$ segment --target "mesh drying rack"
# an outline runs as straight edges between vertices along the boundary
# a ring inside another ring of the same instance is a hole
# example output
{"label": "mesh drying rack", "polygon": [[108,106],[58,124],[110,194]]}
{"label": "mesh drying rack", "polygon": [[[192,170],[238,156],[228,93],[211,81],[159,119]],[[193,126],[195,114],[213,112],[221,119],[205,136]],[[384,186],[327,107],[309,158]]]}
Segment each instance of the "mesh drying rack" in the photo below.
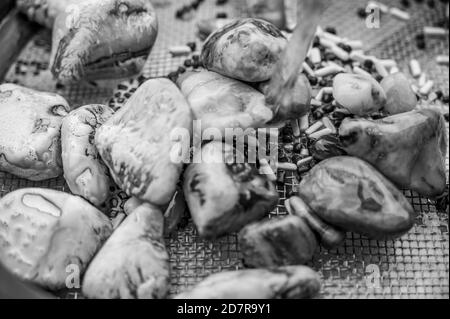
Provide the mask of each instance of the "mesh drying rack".
{"label": "mesh drying rack", "polygon": [[[335,250],[319,249],[310,265],[319,272],[323,280],[323,287],[319,298],[449,298],[449,237],[448,212],[438,210],[434,201],[423,198],[409,191],[404,192],[419,214],[414,228],[402,238],[392,241],[380,241],[370,240],[349,232],[343,245]],[[448,40],[428,40],[426,50],[420,50],[416,47],[414,37],[425,26],[434,24],[445,17],[445,6],[440,0],[433,1],[434,9],[425,1],[410,1],[410,7],[406,9],[411,15],[411,19],[406,22],[383,14],[380,29],[366,29],[364,20],[357,15],[357,8],[364,8],[368,2],[361,0],[334,0],[323,16],[322,26],[332,26],[336,28],[340,36],[363,41],[368,52],[378,57],[395,59],[406,74],[409,60],[413,58],[418,59],[426,73],[445,94],[449,95],[449,66],[440,66],[434,61],[437,54],[449,54]],[[228,236],[214,242],[204,241],[198,237],[192,222],[166,240],[171,262],[171,294],[175,294],[188,288],[210,274],[222,271],[243,268],[236,234]],[[40,30],[25,47],[6,75],[5,82],[15,82],[28,87],[60,93],[74,106],[92,103],[109,103],[115,94],[114,103],[122,103],[126,100],[127,94],[114,92],[115,84],[110,83],[73,85],[62,87],[53,80],[48,69],[50,42],[50,31]],[[183,63],[184,57],[173,58],[167,49],[171,46],[196,41],[198,48],[202,43],[196,38],[196,20],[215,17],[218,12],[226,12],[230,18],[243,15],[243,0],[228,1],[225,5],[218,6],[215,0],[207,0],[198,8],[192,20],[184,21],[175,19],[175,11],[190,0],[176,1],[152,0],[158,12],[160,30],[156,44],[143,71],[144,77],[156,77],[165,76]],[[0,198],[19,188],[30,187],[42,187],[70,192],[62,177],[43,182],[31,182],[0,172]],[[284,200],[288,192],[296,183],[295,178],[288,178],[286,184],[278,188],[280,196],[279,204],[273,214],[285,215]],[[125,198],[121,192],[109,201],[113,216],[123,205]],[[75,290],[62,294],[67,298],[81,298],[81,294]],[[402,8],[400,1],[383,1],[391,6]],[[138,81],[134,79],[126,82],[128,88],[135,86]]]}

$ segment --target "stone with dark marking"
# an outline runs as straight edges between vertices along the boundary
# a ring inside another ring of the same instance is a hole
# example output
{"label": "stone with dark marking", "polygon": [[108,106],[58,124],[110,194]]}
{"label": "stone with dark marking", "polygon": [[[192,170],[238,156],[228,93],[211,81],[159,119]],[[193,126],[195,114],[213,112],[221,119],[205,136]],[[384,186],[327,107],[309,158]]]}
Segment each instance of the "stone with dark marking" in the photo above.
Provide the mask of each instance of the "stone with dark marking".
{"label": "stone with dark marking", "polygon": [[252,269],[222,272],[210,276],[191,289],[176,296],[175,299],[302,299],[313,298],[319,293],[321,285],[319,275],[309,267],[303,266],[285,266],[285,267],[266,269]]}
{"label": "stone with dark marking", "polygon": [[193,163],[187,168],[184,178],[184,193],[194,222],[200,235],[205,238],[216,238],[239,230],[247,224],[262,218],[275,207],[278,200],[278,195],[274,185],[263,176],[258,175],[256,168],[248,163],[236,163],[232,145],[220,142],[212,142],[203,146],[202,150],[194,155]]}
{"label": "stone with dark marking", "polygon": [[201,56],[204,66],[209,70],[214,71],[229,77],[248,82],[260,82],[269,80],[278,61],[281,53],[287,44],[287,40],[278,28],[268,22],[262,20],[249,18],[245,19],[237,20],[227,25],[210,35],[204,44]]}
{"label": "stone with dark marking", "polygon": [[72,193],[82,196],[94,205],[99,206],[105,202],[110,192],[111,183],[109,173],[107,168],[100,157],[94,142],[96,130],[103,124],[113,115],[113,112],[108,106],[95,104],[83,106],[75,110],[65,117],[62,124],[61,131],[62,160],[63,164],[64,176]]}
{"label": "stone with dark marking", "polygon": [[104,299],[161,299],[167,296],[170,282],[170,272],[169,257],[165,247],[163,235],[164,219],[160,210],[152,205],[144,203],[134,209],[116,230],[90,264],[83,279],[82,293],[89,298]]}
{"label": "stone with dark marking", "polygon": [[66,280],[70,273],[81,276],[92,258],[112,232],[112,226],[108,218],[82,198],[65,193],[47,189],[28,188],[15,191],[4,196],[0,201],[0,259],[3,265],[18,277],[51,290],[66,289]]}
{"label": "stone with dark marking", "polygon": [[[95,139],[97,148],[102,158],[108,167],[116,184],[130,196],[158,205],[168,204],[176,190],[176,186],[182,170],[184,158],[177,158],[179,148],[183,146],[183,141],[175,141],[176,133],[181,131],[188,134],[192,133],[192,114],[186,99],[174,84],[167,79],[150,79],[139,87],[139,88],[121,109],[117,112],[103,125],[97,131]],[[183,156],[190,156],[183,152]]]}
{"label": "stone with dark marking", "polygon": [[41,181],[59,176],[62,172],[60,138],[60,129],[63,118],[70,110],[68,103],[64,98],[56,94],[37,91],[12,84],[2,84],[0,88],[0,170],[5,171],[14,175],[34,181]]}
{"label": "stone with dark marking", "polygon": [[357,158],[342,156],[328,159],[316,165],[302,180],[298,188],[298,195],[312,210],[320,218],[331,225],[343,230],[356,232],[374,239],[386,239],[400,237],[413,227],[416,215],[410,204],[401,192],[389,181],[369,164]]}
{"label": "stone with dark marking", "polygon": [[102,79],[129,77],[140,72],[155,41],[158,29],[156,15],[151,1],[141,0],[17,0],[17,7],[32,20],[49,28],[53,28],[53,34],[51,60],[51,70],[61,83],[73,82],[85,79],[90,81]]}
{"label": "stone with dark marking", "polygon": [[445,120],[439,112],[431,109],[423,109],[395,115],[374,121],[363,119],[345,119],[342,123],[339,130],[339,137],[344,148],[349,155],[358,157],[372,164],[384,175],[401,188],[416,190],[421,195],[430,197],[439,196],[445,191],[446,183],[446,167],[445,161],[448,144]]}
{"label": "stone with dark marking", "polygon": [[299,217],[291,215],[286,217],[277,217],[254,223],[247,226],[242,229],[239,234],[239,244],[243,257],[245,265],[257,268],[264,268],[277,266],[296,265],[305,264],[311,260],[317,247],[317,241],[314,234],[306,223]]}

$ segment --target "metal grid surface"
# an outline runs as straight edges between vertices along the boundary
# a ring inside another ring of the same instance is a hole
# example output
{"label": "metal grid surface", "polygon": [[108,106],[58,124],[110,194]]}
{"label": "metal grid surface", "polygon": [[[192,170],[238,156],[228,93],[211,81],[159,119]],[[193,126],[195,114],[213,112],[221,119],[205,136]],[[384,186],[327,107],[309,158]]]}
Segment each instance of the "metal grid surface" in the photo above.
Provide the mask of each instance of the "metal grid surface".
{"label": "metal grid surface", "polygon": [[[311,263],[312,267],[319,272],[323,280],[323,288],[319,297],[326,298],[449,298],[449,244],[448,213],[438,212],[433,202],[405,190],[416,211],[420,213],[415,227],[406,235],[396,241],[381,241],[369,240],[356,234],[348,233],[344,245],[334,250],[320,248]],[[368,51],[379,57],[395,59],[407,74],[407,62],[414,57],[420,61],[425,72],[445,94],[449,94],[448,77],[448,67],[437,65],[434,61],[435,55],[449,53],[448,41],[428,40],[426,50],[417,50],[413,36],[425,25],[431,25],[444,17],[444,4],[436,0],[434,10],[423,1],[419,4],[412,0],[409,10],[412,18],[408,23],[383,14],[380,29],[366,29],[363,19],[357,16],[355,9],[366,6],[366,1],[352,0],[335,0],[324,14],[322,26],[335,26],[340,36],[363,40]],[[210,274],[226,270],[234,270],[242,267],[237,238],[234,234],[213,242],[199,240],[194,226],[190,223],[186,228],[166,240],[172,269],[171,294],[179,293]],[[6,82],[13,82],[43,90],[59,92],[75,106],[90,103],[108,103],[116,83],[112,81],[101,83],[88,83],[66,87],[57,86],[48,70],[49,48],[50,35],[48,31],[39,31],[12,66],[6,77]],[[174,20],[174,11],[190,0],[176,1],[153,0],[158,12],[160,27],[158,39],[143,72],[146,77],[165,76],[182,64],[184,58],[172,58],[167,47],[194,41],[201,45],[195,35],[195,20],[214,17],[218,12],[226,12],[230,16],[242,16],[242,2],[238,0],[230,1],[226,6],[217,6],[215,0],[206,0],[199,8],[191,21]],[[41,187],[69,191],[63,177],[43,182],[31,182],[0,172],[0,197],[16,189],[27,187]],[[283,187],[279,187],[280,201],[274,214],[285,214],[283,203],[287,193],[297,182],[292,176]],[[115,196],[108,204],[118,209],[123,206],[124,196]],[[113,98],[116,105],[123,103],[126,97],[122,91]],[[128,89],[138,85],[138,80],[126,81]],[[382,1],[392,6],[402,7],[398,1]],[[75,291],[65,295],[70,298],[80,297]]]}

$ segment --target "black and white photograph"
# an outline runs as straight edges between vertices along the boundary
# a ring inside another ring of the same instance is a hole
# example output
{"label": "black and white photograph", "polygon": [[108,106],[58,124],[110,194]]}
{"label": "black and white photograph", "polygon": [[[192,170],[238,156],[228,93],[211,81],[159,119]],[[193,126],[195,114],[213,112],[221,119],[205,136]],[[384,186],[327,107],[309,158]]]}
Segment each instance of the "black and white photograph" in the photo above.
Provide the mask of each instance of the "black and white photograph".
{"label": "black and white photograph", "polygon": [[80,303],[98,299],[145,299],[169,316],[280,318],[284,305],[300,306],[291,299],[339,300],[449,299],[449,0],[0,0],[0,300],[50,299]]}

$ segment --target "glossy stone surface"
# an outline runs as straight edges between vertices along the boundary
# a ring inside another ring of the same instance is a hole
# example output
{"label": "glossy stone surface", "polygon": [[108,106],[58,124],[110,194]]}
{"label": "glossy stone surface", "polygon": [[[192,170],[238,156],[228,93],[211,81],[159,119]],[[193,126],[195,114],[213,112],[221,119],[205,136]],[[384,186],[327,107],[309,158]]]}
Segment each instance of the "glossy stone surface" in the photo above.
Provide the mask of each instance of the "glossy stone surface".
{"label": "glossy stone surface", "polygon": [[81,276],[92,258],[112,232],[112,226],[107,217],[83,199],[66,193],[45,189],[29,189],[18,190],[8,194],[0,200],[0,255],[0,260],[9,270],[20,278],[34,283],[50,290],[57,290],[66,288],[66,280],[70,273]]}
{"label": "glossy stone surface", "polygon": [[2,84],[0,88],[0,170],[5,171],[14,175],[34,181],[39,181],[57,177],[62,173],[60,140],[60,131],[62,119],[70,110],[67,101],[62,97],[56,94],[37,91],[12,84]]}
{"label": "glossy stone surface", "polygon": [[415,216],[415,212],[405,197],[396,187],[369,164],[357,158],[344,156],[328,159],[316,165],[302,180],[298,188],[298,195],[312,210],[318,216],[326,222],[341,229],[365,235],[374,239],[381,239],[394,238],[402,235],[413,227]]}

